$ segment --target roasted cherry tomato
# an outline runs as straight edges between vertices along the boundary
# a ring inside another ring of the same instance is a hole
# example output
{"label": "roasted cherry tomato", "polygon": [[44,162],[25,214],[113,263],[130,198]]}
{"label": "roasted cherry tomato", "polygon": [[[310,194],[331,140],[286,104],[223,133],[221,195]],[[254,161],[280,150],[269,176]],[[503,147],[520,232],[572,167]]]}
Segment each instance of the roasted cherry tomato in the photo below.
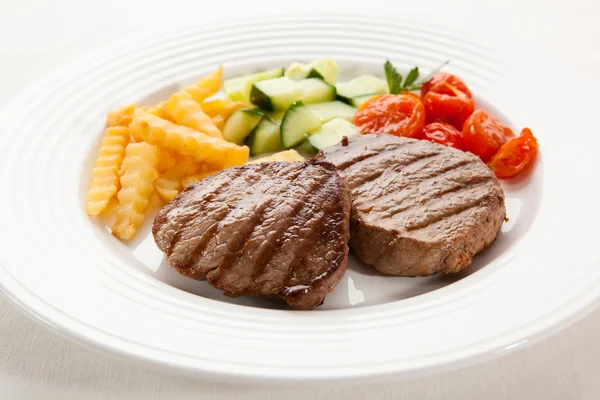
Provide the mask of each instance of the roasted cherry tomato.
{"label": "roasted cherry tomato", "polygon": [[423,129],[425,122],[425,111],[423,105],[417,96],[401,94],[397,95],[387,94],[374,97],[361,105],[355,115],[354,120],[355,125],[360,129],[362,133],[387,133],[398,136],[411,137],[416,137],[420,135]]}
{"label": "roasted cherry tomato", "polygon": [[478,109],[472,113],[465,123],[462,130],[462,142],[465,150],[469,151],[479,156],[484,162],[490,159],[506,141],[514,136],[511,130],[496,119],[492,117],[484,110]]}
{"label": "roasted cherry tomato", "polygon": [[502,145],[498,151],[491,159],[488,164],[498,178],[507,178],[515,176],[517,174],[534,159],[538,151],[538,144],[536,139],[529,128],[524,128],[520,136],[512,138]]}
{"label": "roasted cherry tomato", "polygon": [[423,99],[427,92],[431,90],[438,91],[434,89],[439,86],[444,86],[444,84],[447,84],[468,96],[466,97],[472,98],[472,94],[464,82],[459,78],[454,75],[447,73],[441,72],[437,72],[428,82],[424,83],[421,89],[421,95]]}
{"label": "roasted cherry tomato", "polygon": [[463,125],[466,120],[473,112],[475,108],[475,102],[468,95],[445,82],[443,82],[431,88],[425,95],[423,99],[426,115],[426,123],[437,122],[446,122],[458,129],[462,129]]}
{"label": "roasted cherry tomato", "polygon": [[434,122],[426,125],[420,138],[459,149],[462,149],[461,137],[461,133],[450,124],[438,122]]}

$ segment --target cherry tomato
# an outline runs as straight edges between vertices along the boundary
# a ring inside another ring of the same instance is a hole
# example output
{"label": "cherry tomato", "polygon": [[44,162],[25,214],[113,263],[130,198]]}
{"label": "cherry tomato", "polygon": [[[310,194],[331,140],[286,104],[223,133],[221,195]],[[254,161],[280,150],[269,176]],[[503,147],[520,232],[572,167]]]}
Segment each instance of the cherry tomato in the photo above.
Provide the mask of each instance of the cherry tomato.
{"label": "cherry tomato", "polygon": [[507,140],[514,136],[511,130],[496,119],[492,117],[484,110],[479,109],[474,111],[464,124],[462,131],[462,140],[464,149],[478,155],[484,162],[490,159]]}
{"label": "cherry tomato", "polygon": [[465,94],[468,98],[472,98],[472,94],[464,82],[459,78],[454,75],[447,73],[441,72],[437,72],[428,82],[424,83],[421,89],[421,96],[424,97],[431,90],[438,91],[434,88],[447,84],[453,87],[457,90]]}
{"label": "cherry tomato", "polygon": [[420,135],[423,129],[425,122],[425,111],[422,103],[417,96],[403,94],[397,95],[387,94],[374,97],[361,105],[356,113],[354,117],[354,123],[360,129],[362,133],[387,133],[398,136],[411,137],[416,137]]}
{"label": "cherry tomato", "polygon": [[443,82],[431,88],[425,95],[423,100],[426,114],[426,122],[446,122],[458,129],[462,129],[463,125],[466,120],[473,112],[475,108],[475,103],[468,95],[445,82]]}
{"label": "cherry tomato", "polygon": [[538,151],[538,144],[536,139],[529,128],[524,128],[519,137],[514,137],[501,146],[497,153],[492,157],[488,164],[498,178],[507,178],[515,176],[517,174],[534,159]]}
{"label": "cherry tomato", "polygon": [[438,122],[434,122],[426,125],[420,138],[441,144],[459,149],[462,149],[461,137],[461,133],[450,124]]}

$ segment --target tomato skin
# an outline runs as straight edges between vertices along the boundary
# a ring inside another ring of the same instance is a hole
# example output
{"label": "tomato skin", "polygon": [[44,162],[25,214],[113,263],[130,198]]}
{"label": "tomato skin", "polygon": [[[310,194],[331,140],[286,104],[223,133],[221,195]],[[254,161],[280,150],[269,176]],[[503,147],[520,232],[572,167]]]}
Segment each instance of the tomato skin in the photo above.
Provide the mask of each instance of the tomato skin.
{"label": "tomato skin", "polygon": [[437,122],[446,122],[458,129],[462,129],[464,123],[473,112],[475,108],[475,102],[465,94],[459,91],[444,90],[440,89],[440,92],[430,91],[426,94],[423,100],[426,116],[426,123]]}
{"label": "tomato skin", "polygon": [[480,109],[474,111],[464,124],[462,131],[462,140],[464,149],[477,155],[486,163],[508,139],[514,136],[511,130],[496,119],[492,117],[484,110]]}
{"label": "tomato skin", "polygon": [[524,128],[520,136],[512,138],[502,145],[498,151],[490,160],[488,164],[498,178],[509,178],[516,175],[536,157],[539,145],[536,139],[529,128]]}
{"label": "tomato skin", "polygon": [[409,137],[416,137],[420,135],[425,124],[425,112],[423,104],[417,96],[402,94],[398,95],[384,94],[373,98],[362,104],[359,108],[354,117],[354,123],[364,134],[371,133],[387,133],[398,136]]}
{"label": "tomato skin", "polygon": [[441,122],[434,122],[426,125],[420,138],[444,145],[460,149],[462,149],[461,131],[459,131],[453,126],[449,124]]}
{"label": "tomato skin", "polygon": [[441,72],[437,72],[430,80],[423,84],[421,91],[421,95],[423,99],[430,90],[438,91],[434,89],[441,86],[445,83],[453,87],[457,90],[465,94],[468,98],[472,98],[472,93],[466,85],[461,79],[454,75],[449,73]]}

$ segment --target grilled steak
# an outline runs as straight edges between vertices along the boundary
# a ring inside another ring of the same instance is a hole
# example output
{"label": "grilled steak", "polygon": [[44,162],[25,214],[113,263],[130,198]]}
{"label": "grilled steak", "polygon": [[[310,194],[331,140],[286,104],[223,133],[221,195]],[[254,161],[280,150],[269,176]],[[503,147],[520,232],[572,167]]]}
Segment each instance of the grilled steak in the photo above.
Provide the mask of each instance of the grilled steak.
{"label": "grilled steak", "polygon": [[504,193],[492,171],[475,155],[427,141],[396,137],[388,134],[355,136],[339,145],[327,148],[315,156],[315,160],[324,160],[335,165],[351,191],[352,205],[350,246],[362,260],[385,274],[409,276],[428,275],[436,272],[451,273],[458,272],[469,265],[474,255],[490,245],[495,239],[505,217]]}
{"label": "grilled steak", "polygon": [[171,266],[180,273],[199,280],[207,279],[213,286],[233,297],[248,294],[280,298],[296,309],[312,309],[320,305],[326,296],[340,280],[347,269],[349,230],[350,200],[347,188],[333,165],[321,162],[273,162],[230,168],[187,188],[161,210],[154,220],[153,233],[156,244],[166,255]]}

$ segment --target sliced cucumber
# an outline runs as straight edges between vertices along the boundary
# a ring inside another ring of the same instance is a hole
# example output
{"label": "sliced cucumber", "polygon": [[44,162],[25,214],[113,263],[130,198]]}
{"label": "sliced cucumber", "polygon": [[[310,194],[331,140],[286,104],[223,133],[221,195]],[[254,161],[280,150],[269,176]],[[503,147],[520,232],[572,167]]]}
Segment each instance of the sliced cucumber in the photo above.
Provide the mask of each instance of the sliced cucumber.
{"label": "sliced cucumber", "polygon": [[302,98],[302,88],[298,82],[293,80],[288,77],[281,77],[273,79],[267,80],[254,83],[251,90],[250,99],[253,104],[268,111],[282,111],[287,109],[296,101]]}
{"label": "sliced cucumber", "polygon": [[321,122],[317,115],[301,102],[296,102],[287,111],[284,116],[281,125],[281,143],[286,150],[297,146],[306,140],[309,131],[316,129],[321,125]]}
{"label": "sliced cucumber", "polygon": [[317,78],[323,80],[331,85],[335,85],[338,73],[338,67],[336,62],[327,56],[326,58],[318,59],[307,65],[302,63],[294,62],[285,70],[285,76],[295,80],[300,80],[310,78]]}
{"label": "sliced cucumber", "polygon": [[224,81],[223,86],[226,96],[232,100],[250,102],[250,93],[253,83],[284,76],[284,68],[277,68],[253,74],[229,79]]}
{"label": "sliced cucumber", "polygon": [[338,91],[338,97],[349,104],[353,98],[369,94],[381,94],[388,93],[389,89],[386,81],[371,75],[363,75],[343,84],[338,86],[337,93]]}
{"label": "sliced cucumber", "polygon": [[256,156],[261,154],[275,152],[283,150],[280,138],[280,129],[278,124],[268,118],[263,118],[249,136],[246,140],[246,144],[250,147],[250,156]]}
{"label": "sliced cucumber", "polygon": [[306,64],[294,62],[287,68],[285,72],[285,76],[290,78],[294,80],[299,80],[306,79],[311,71],[312,67]]}
{"label": "sliced cucumber", "polygon": [[305,158],[309,159],[316,155],[318,151],[309,141],[310,140],[306,140],[303,142],[298,146],[293,149],[295,150],[299,153]]}
{"label": "sliced cucumber", "polygon": [[322,123],[332,120],[334,118],[338,117],[346,119],[352,121],[357,108],[352,107],[340,101],[332,101],[328,102],[318,103],[307,105],[308,108],[316,114]]}
{"label": "sliced cucumber", "polygon": [[276,112],[264,112],[266,116],[272,120],[280,125],[284,115],[285,115],[285,111],[280,111]]}
{"label": "sliced cucumber", "polygon": [[329,57],[318,59],[311,63],[310,65],[312,68],[307,77],[310,78],[314,77],[322,79],[331,85],[335,85],[337,80],[338,70],[337,64],[334,60]]}
{"label": "sliced cucumber", "polygon": [[263,117],[265,113],[258,109],[241,109],[235,111],[229,116],[224,125],[222,133],[225,140],[241,145],[242,145],[247,136],[253,131]]}
{"label": "sliced cucumber", "polygon": [[325,147],[337,144],[341,141],[344,136],[349,137],[359,135],[360,131],[354,124],[342,118],[335,118],[324,124],[310,135],[308,139],[312,146],[319,150]]}
{"label": "sliced cucumber", "polygon": [[336,96],[336,91],[335,87],[318,78],[312,78],[299,81],[302,90],[302,101],[307,104],[331,101],[335,100]]}
{"label": "sliced cucumber", "polygon": [[376,93],[374,94],[368,94],[351,98],[349,103],[353,106],[355,107],[359,107],[365,102],[374,97],[380,95]]}

